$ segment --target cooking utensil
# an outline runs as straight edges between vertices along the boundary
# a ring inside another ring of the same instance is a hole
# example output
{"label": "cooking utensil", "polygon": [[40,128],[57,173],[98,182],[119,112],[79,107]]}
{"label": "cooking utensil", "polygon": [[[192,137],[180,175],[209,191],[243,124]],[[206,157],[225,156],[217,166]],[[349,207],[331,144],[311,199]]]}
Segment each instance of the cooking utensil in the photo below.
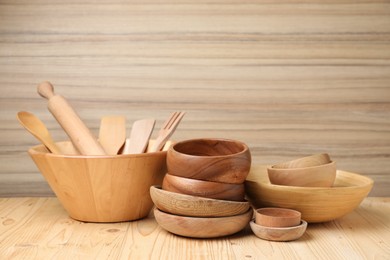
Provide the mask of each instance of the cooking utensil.
{"label": "cooking utensil", "polygon": [[106,154],[111,155],[116,155],[125,142],[126,136],[126,118],[122,116],[105,116],[101,118],[99,134],[99,142],[103,148]]}
{"label": "cooking utensil", "polygon": [[42,121],[37,117],[33,114],[25,111],[20,111],[22,112],[18,112],[17,116],[18,120],[23,127],[28,131],[42,143],[44,144],[49,151],[55,154],[61,154],[60,150],[59,149],[54,142],[48,130]]}
{"label": "cooking utensil", "polygon": [[171,115],[164,123],[158,134],[158,136],[154,145],[150,150],[151,152],[155,152],[161,150],[167,140],[169,139],[176,129],[181,120],[185,114],[185,112],[175,112],[171,114]]}
{"label": "cooking utensil", "polygon": [[38,87],[38,94],[47,99],[48,99],[48,109],[53,115],[61,126],[65,131],[70,138],[75,147],[79,150],[81,154],[86,155],[104,155],[106,154],[104,150],[97,140],[86,126],[67,101],[62,96],[54,94],[54,89],[50,82],[42,82]]}
{"label": "cooking utensil", "polygon": [[155,124],[155,119],[140,119],[142,120],[138,120],[133,123],[131,131],[130,138],[126,140],[125,146],[123,150],[123,154],[134,154],[143,153],[145,150],[147,146]]}

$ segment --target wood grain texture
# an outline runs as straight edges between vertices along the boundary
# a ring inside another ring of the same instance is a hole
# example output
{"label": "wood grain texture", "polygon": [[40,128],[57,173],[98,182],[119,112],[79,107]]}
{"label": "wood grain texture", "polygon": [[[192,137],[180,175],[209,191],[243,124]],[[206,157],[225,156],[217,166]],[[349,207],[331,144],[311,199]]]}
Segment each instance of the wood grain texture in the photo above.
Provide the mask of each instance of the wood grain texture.
{"label": "wood grain texture", "polygon": [[47,110],[41,99],[36,93],[36,85],[45,80],[51,81],[59,92],[67,98],[88,127],[97,135],[100,119],[103,115],[115,114],[127,116],[128,130],[134,120],[153,117],[157,119],[156,128],[160,128],[165,118],[173,111],[187,111],[186,116],[173,136],[174,140],[209,137],[237,139],[249,144],[254,164],[273,164],[312,154],[326,152],[337,162],[338,168],[367,175],[376,181],[370,196],[390,196],[390,2],[381,0],[376,1],[280,1],[259,0],[167,1],[103,1],[17,0],[0,0],[0,196],[36,196],[53,194],[27,154],[27,149],[37,143],[16,121],[15,116],[18,111],[31,111],[44,121],[56,141],[68,139],[63,131]]}
{"label": "wood grain texture", "polygon": [[251,232],[249,225],[242,231],[234,235],[220,239],[189,239],[173,235],[160,228],[152,216],[140,221],[110,224],[83,223],[70,219],[60,205],[56,198],[0,198],[0,254],[3,259],[150,259],[326,259],[388,259],[390,255],[390,229],[388,224],[390,220],[390,198],[374,198],[366,198],[358,209],[341,219],[321,224],[309,224],[305,233],[299,240],[287,243],[271,242],[259,239]]}

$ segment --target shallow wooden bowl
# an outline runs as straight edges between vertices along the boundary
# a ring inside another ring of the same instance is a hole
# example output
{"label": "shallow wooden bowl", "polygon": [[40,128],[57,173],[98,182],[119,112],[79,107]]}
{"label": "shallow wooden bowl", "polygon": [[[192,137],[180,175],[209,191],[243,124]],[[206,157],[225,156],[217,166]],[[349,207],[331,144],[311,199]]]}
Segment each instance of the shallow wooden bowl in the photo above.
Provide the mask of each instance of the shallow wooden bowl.
{"label": "shallow wooden bowl", "polygon": [[299,225],[292,227],[270,227],[262,226],[257,224],[253,221],[250,222],[250,226],[255,235],[260,238],[265,240],[276,241],[290,241],[295,240],[299,238],[305,233],[307,226],[307,222],[303,220],[302,220]]}
{"label": "shallow wooden bowl", "polygon": [[213,182],[187,178],[177,176],[173,175],[167,173],[163,180],[162,186],[163,190],[171,191],[172,192],[202,197],[214,199],[236,201],[244,201],[245,195],[245,191],[244,184],[236,184]]}
{"label": "shallow wooden bowl", "polygon": [[156,220],[161,227],[166,230],[177,235],[196,238],[212,238],[230,235],[238,232],[245,228],[253,216],[253,212],[251,208],[246,212],[242,214],[233,216],[208,218],[206,217],[194,217],[180,216],[166,213],[156,208],[154,210],[154,215]]}
{"label": "shallow wooden bowl", "polygon": [[114,222],[136,220],[147,216],[154,205],[148,192],[151,185],[161,185],[163,177],[166,172],[166,151],[130,155],[98,156],[69,155],[76,151],[69,142],[57,143],[61,151],[65,151],[68,155],[61,155],[49,153],[44,146],[40,145],[30,148],[28,152],[65,209],[72,218],[88,222]]}
{"label": "shallow wooden bowl", "polygon": [[277,207],[294,209],[302,213],[302,219],[308,222],[325,222],[339,218],[354,210],[368,194],[372,188],[373,182],[370,178],[357,174],[338,170],[335,182],[333,187],[302,187],[275,185],[271,184],[268,178],[266,166],[256,166],[252,168],[245,184],[246,192],[248,198],[256,208],[265,207]]}
{"label": "shallow wooden bowl", "polygon": [[295,186],[306,187],[331,187],[335,181],[336,175],[336,166],[335,162],[330,162],[330,163],[317,166],[308,167],[302,168],[278,168],[268,167],[268,175],[269,179],[272,184],[281,185]]}
{"label": "shallow wooden bowl", "polygon": [[239,202],[235,201],[219,200],[187,195],[164,190],[159,186],[152,186],[150,189],[150,194],[153,201],[157,208],[165,212],[177,215],[200,217],[217,217],[230,216],[242,214],[249,210],[250,205],[248,201]]}
{"label": "shallow wooden bowl", "polygon": [[268,207],[266,208],[260,208],[255,211],[255,220],[256,224],[263,226],[270,227],[291,227],[299,225],[301,221],[301,213],[295,210],[283,208]]}
{"label": "shallow wooden bowl", "polygon": [[332,161],[327,153],[323,153],[321,154],[317,154],[304,157],[289,161],[277,164],[272,166],[274,168],[299,168],[317,166],[330,163]]}
{"label": "shallow wooden bowl", "polygon": [[173,175],[189,178],[203,180],[236,184],[239,184],[244,182],[249,172],[251,163],[251,157],[249,149],[244,143],[235,140],[219,139],[194,139],[176,143],[168,150],[167,160],[168,172]]}

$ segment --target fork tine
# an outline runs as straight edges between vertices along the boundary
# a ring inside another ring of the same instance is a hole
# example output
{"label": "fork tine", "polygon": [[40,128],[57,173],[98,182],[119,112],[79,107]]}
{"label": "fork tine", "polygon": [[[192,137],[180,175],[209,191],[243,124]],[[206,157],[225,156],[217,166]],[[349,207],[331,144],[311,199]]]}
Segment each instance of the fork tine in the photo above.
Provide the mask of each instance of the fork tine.
{"label": "fork tine", "polygon": [[179,112],[175,118],[175,120],[169,125],[169,129],[176,129],[176,128],[180,122],[183,117],[184,117],[185,113],[186,112]]}
{"label": "fork tine", "polygon": [[167,120],[166,120],[161,128],[162,129],[166,129],[168,126],[176,116],[177,112],[173,112]]}
{"label": "fork tine", "polygon": [[170,120],[168,125],[164,128],[169,129],[170,129],[174,123],[175,123],[177,119],[180,115],[181,112],[175,112],[175,116],[174,114],[171,120]]}

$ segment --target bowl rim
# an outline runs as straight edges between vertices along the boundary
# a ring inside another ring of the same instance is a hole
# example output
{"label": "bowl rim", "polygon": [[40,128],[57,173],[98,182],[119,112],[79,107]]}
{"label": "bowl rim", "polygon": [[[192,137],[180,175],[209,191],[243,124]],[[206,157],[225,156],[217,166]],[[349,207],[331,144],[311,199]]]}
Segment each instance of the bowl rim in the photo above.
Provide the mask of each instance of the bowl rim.
{"label": "bowl rim", "polygon": [[309,170],[318,168],[327,167],[334,165],[336,165],[336,161],[332,161],[332,160],[328,163],[315,166],[304,167],[292,168],[272,168],[276,165],[269,166],[268,165],[267,170],[271,170],[272,172],[281,171],[289,171],[293,172],[294,171]]}
{"label": "bowl rim", "polygon": [[[196,138],[194,139],[189,139],[174,143],[168,150],[168,152],[173,152],[182,156],[193,158],[205,159],[209,158],[211,158],[209,159],[234,157],[238,155],[244,154],[249,151],[249,147],[243,142],[237,140],[224,138]],[[208,156],[200,155],[194,155],[180,152],[175,149],[175,146],[185,143],[193,142],[198,141],[208,141],[206,140],[213,141],[218,141],[232,143],[238,143],[238,144],[243,146],[243,148],[240,152],[224,155],[212,155]]]}
{"label": "bowl rim", "polygon": [[[96,158],[103,159],[113,159],[117,158],[138,157],[147,157],[158,154],[165,154],[168,152],[166,151],[161,151],[145,153],[135,154],[128,154],[106,155],[87,155],[57,154],[52,153],[48,151],[40,151],[37,149],[45,148],[44,144],[41,144],[30,147],[27,152],[31,155],[38,155],[56,158],[63,158],[84,159],[93,159],[91,158],[98,159]],[[58,141],[60,142],[55,142],[56,144],[61,143],[67,143],[71,141]]]}
{"label": "bowl rim", "polygon": [[273,227],[258,225],[260,224],[256,223],[254,219],[251,219],[250,224],[251,225],[253,225],[258,228],[270,230],[290,231],[297,229],[299,229],[303,228],[308,225],[308,222],[302,219],[300,220],[300,224],[296,226],[286,227]]}
{"label": "bowl rim", "polygon": [[[337,169],[336,172],[336,176],[335,183],[340,175],[345,175],[355,177],[353,176],[357,177],[365,182],[360,184],[351,186],[343,186],[321,187],[306,187],[294,186],[278,185],[270,183],[269,179],[266,179],[268,182],[250,179],[246,179],[245,183],[250,182],[259,185],[264,188],[269,189],[284,191],[295,191],[300,192],[309,191],[332,191],[330,190],[336,191],[348,189],[359,189],[365,187],[373,186],[374,182],[370,177],[356,173],[351,172]],[[251,170],[257,167],[251,167]]]}

